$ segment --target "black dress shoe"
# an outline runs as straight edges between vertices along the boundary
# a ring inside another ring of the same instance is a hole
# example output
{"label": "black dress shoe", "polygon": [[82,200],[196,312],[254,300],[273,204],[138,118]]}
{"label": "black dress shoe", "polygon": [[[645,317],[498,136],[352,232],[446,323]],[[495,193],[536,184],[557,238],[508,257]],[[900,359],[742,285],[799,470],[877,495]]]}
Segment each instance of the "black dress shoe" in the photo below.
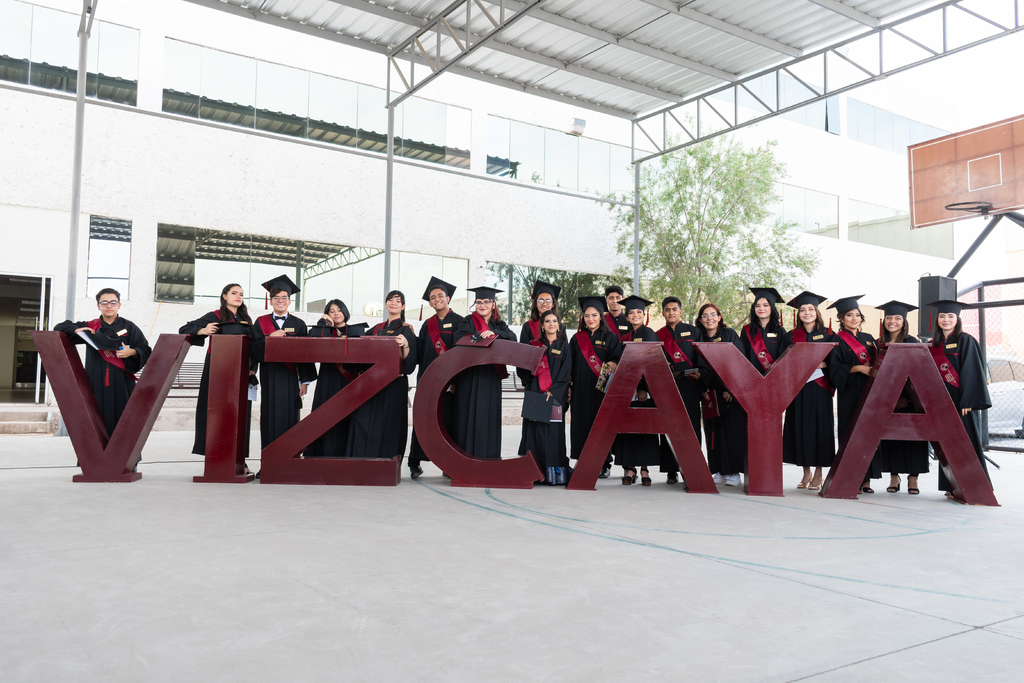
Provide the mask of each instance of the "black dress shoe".
{"label": "black dress shoe", "polygon": [[423,474],[422,468],[417,464],[410,463],[410,475],[412,479],[416,479]]}
{"label": "black dress shoe", "polygon": [[667,478],[666,483],[671,485],[678,483],[678,477],[677,473],[673,472],[667,473]]}
{"label": "black dress shoe", "polygon": [[601,471],[599,475],[599,479],[606,479],[610,477],[611,467],[604,467]]}

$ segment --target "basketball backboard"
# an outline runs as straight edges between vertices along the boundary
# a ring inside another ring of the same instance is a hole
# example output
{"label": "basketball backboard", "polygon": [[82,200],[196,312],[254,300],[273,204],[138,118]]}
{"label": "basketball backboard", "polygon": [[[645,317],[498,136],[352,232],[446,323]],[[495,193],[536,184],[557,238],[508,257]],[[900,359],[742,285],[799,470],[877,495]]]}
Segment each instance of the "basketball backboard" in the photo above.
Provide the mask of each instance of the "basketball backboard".
{"label": "basketball backboard", "polygon": [[984,202],[992,205],[987,213],[996,214],[1024,208],[1024,115],[909,146],[911,227],[915,228],[973,217],[976,213],[945,209],[948,205],[967,202]]}

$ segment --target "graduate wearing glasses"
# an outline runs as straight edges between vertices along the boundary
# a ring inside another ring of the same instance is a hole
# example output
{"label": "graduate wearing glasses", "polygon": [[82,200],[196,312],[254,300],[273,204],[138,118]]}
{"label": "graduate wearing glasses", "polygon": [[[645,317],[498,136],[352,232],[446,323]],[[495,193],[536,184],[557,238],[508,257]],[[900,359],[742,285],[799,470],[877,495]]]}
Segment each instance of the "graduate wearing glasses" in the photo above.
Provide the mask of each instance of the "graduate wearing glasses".
{"label": "graduate wearing glasses", "polygon": [[148,359],[151,349],[144,335],[135,324],[119,316],[120,306],[120,295],[115,289],[105,288],[96,294],[97,308],[101,317],[85,322],[65,321],[55,326],[54,330],[64,333],[73,344],[88,344],[79,333],[88,334],[97,348],[87,345],[85,370],[108,434],[112,434],[136,385],[135,374],[140,371]]}
{"label": "graduate wearing glasses", "polygon": [[[501,459],[501,410],[502,406],[501,381],[509,375],[505,366],[483,365],[464,370],[456,378],[454,384],[454,431],[452,435],[456,443],[471,456],[482,459]],[[504,290],[484,286],[468,289],[476,295],[473,312],[459,324],[454,337],[455,344],[466,335],[477,335],[481,338],[498,337],[502,339],[515,342],[516,336],[501,319],[497,308],[496,295]]]}

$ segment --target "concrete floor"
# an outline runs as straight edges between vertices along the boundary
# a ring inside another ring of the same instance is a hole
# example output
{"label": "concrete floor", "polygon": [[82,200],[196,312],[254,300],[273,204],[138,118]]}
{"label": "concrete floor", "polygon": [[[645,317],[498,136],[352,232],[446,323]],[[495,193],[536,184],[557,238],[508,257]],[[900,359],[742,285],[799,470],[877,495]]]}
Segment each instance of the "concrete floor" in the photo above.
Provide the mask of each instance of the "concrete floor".
{"label": "concrete floor", "polygon": [[[617,479],[602,480],[596,493],[542,487],[529,491],[451,489],[435,469],[394,489],[192,484],[202,465],[189,452],[191,433],[153,433],[136,484],[72,484],[74,457],[68,439],[44,436],[0,436],[0,680],[9,681],[569,681],[1019,681],[1024,667],[1024,457],[993,453],[1004,469],[993,473],[1001,508],[968,508],[946,501],[936,490],[936,472],[921,478],[922,495],[876,493],[856,501],[830,501],[794,488],[800,472],[786,468],[786,498],[752,498],[723,485],[719,496],[686,494],[680,486],[623,487]],[[518,445],[518,428],[505,428],[505,447]]]}

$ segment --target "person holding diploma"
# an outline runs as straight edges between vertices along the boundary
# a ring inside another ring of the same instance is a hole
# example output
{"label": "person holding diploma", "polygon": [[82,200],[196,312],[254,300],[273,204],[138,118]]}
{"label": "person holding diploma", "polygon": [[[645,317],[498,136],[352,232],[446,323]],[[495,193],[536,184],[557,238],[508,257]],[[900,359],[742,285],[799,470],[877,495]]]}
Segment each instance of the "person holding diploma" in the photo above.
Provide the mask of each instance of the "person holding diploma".
{"label": "person holding diploma", "polygon": [[[546,403],[560,407],[564,410],[568,402],[568,392],[572,370],[570,349],[559,317],[552,309],[540,315],[541,336],[530,344],[544,348],[544,355],[532,375],[527,391],[544,397]],[[531,451],[543,475],[543,482],[553,486],[567,484],[571,473],[566,452],[565,424],[563,419],[547,422],[524,418],[519,453],[523,455]]]}
{"label": "person holding diploma", "polygon": [[[608,328],[604,315],[607,310],[605,299],[599,296],[579,297],[582,318],[578,330],[569,343],[572,359],[571,366],[572,370],[570,386],[571,397],[570,406],[572,417],[570,425],[571,445],[570,459],[578,459],[592,428],[605,395],[603,386],[599,391],[597,384],[604,370],[606,377],[616,368],[622,352],[622,345],[618,334]],[[598,478],[609,478],[613,459],[610,451]]]}
{"label": "person holding diploma", "polygon": [[[642,486],[649,486],[653,483],[649,475],[649,466],[662,464],[659,434],[634,434],[624,433],[617,436],[613,449],[616,459],[616,464],[623,468],[622,485],[630,485],[636,482],[638,468],[640,472]],[[629,327],[629,342],[657,342],[658,338],[654,331],[645,325],[646,308],[653,302],[632,294],[621,301],[621,305],[626,314]],[[655,403],[650,396],[646,382],[642,379],[630,407],[655,407]]]}
{"label": "person holding diploma", "polygon": [[[823,467],[830,467],[835,457],[835,445],[833,399],[835,388],[830,382],[827,362],[822,362],[806,383],[786,410],[783,432],[783,462],[803,467],[803,475],[797,489],[820,490],[823,480]],[[787,347],[795,343],[828,343],[835,340],[824,323],[818,306],[827,298],[805,291],[786,304],[796,310],[798,318],[794,329],[786,333],[785,343]]]}

